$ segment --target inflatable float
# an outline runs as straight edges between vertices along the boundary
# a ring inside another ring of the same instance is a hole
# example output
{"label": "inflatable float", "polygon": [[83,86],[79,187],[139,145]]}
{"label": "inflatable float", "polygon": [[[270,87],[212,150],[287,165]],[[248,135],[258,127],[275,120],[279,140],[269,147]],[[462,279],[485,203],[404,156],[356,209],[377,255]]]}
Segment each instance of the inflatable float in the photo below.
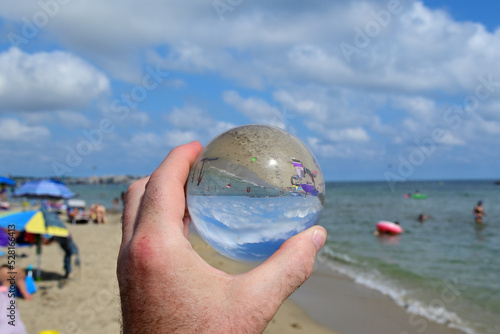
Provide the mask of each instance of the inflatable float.
{"label": "inflatable float", "polygon": [[377,230],[379,233],[392,234],[399,234],[403,232],[403,230],[401,226],[392,222],[386,221],[379,221],[376,225]]}
{"label": "inflatable float", "polygon": [[417,194],[413,194],[412,198],[415,199],[425,199],[427,198],[427,194],[423,194],[415,193]]}

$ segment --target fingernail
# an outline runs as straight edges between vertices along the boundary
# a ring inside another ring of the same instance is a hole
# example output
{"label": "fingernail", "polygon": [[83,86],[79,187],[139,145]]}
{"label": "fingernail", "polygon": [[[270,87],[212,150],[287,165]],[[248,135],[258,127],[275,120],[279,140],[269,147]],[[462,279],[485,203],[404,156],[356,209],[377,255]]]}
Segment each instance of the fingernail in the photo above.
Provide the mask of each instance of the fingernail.
{"label": "fingernail", "polygon": [[315,230],[313,234],[312,239],[318,251],[322,248],[326,240],[326,234],[324,230],[319,228]]}

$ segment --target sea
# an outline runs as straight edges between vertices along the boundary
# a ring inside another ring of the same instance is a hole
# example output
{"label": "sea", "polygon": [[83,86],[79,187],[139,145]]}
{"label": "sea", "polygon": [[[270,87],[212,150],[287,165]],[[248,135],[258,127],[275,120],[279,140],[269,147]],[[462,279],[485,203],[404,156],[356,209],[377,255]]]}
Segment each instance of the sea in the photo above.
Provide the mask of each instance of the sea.
{"label": "sea", "polygon": [[[424,332],[425,322],[420,319],[431,319],[470,334],[500,334],[500,186],[491,180],[480,181],[427,181],[399,183],[394,190],[385,182],[338,182],[327,183],[325,208],[320,222],[329,232],[327,242],[321,255],[322,261],[330,269],[349,276],[357,283],[379,291],[391,298],[408,312],[410,324],[415,326],[417,332]],[[381,237],[374,235],[376,222],[381,221],[398,221],[405,231],[402,235]],[[483,201],[484,210],[487,215],[481,225],[475,223],[472,212],[479,199]],[[428,195],[426,199],[405,198],[404,194],[418,192]],[[429,219],[422,223],[417,219],[420,214],[429,215]]]}
{"label": "sea", "polygon": [[[334,271],[350,277],[357,283],[378,291],[388,296],[408,312],[410,324],[415,326],[416,332],[424,332],[425,319],[431,319],[470,334],[500,334],[500,187],[493,180],[445,181],[418,181],[398,183],[394,190],[385,182],[327,182],[325,207],[319,223],[328,230],[328,239],[320,255],[323,265]],[[110,184],[106,185],[69,185],[70,189],[90,205],[96,202],[113,209],[113,200],[121,197],[121,193],[127,189],[127,184]],[[374,234],[376,222],[381,221],[398,221],[405,231],[402,235],[381,237]],[[472,212],[479,199],[483,201],[484,210],[487,215],[481,225],[475,223]],[[405,198],[404,194],[417,192],[428,195],[426,199]],[[429,219],[422,223],[417,220],[420,214],[428,215]]]}

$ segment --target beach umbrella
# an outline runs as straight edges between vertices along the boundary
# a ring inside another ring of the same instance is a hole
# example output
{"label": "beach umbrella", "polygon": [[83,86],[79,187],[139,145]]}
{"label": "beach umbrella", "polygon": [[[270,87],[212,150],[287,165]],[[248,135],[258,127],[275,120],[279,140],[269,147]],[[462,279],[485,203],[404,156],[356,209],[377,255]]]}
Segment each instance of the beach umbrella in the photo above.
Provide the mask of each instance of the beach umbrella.
{"label": "beach umbrella", "polygon": [[67,199],[76,196],[65,184],[59,181],[50,179],[45,179],[41,180],[37,180],[25,182],[25,183],[15,190],[13,196],[16,197],[45,198],[48,199]]}
{"label": "beach umbrella", "polygon": [[50,215],[50,213],[43,210],[37,210],[33,211],[15,212],[9,213],[5,213],[0,216],[0,228],[8,229],[12,225],[16,231],[23,231],[34,234],[58,236],[67,237],[69,233],[68,229],[64,225],[56,215]]}
{"label": "beach umbrella", "polygon": [[0,184],[6,184],[4,185],[14,186],[16,185],[16,181],[14,181],[14,180],[7,177],[1,176],[0,177]]}
{"label": "beach umbrella", "polygon": [[23,231],[37,235],[37,253],[38,257],[37,264],[36,279],[40,278],[41,270],[41,239],[40,235],[47,235],[63,237],[68,237],[69,232],[63,223],[55,213],[48,212],[45,208],[41,210],[18,212],[13,212],[0,215],[0,228],[7,229],[13,229],[17,231]]}

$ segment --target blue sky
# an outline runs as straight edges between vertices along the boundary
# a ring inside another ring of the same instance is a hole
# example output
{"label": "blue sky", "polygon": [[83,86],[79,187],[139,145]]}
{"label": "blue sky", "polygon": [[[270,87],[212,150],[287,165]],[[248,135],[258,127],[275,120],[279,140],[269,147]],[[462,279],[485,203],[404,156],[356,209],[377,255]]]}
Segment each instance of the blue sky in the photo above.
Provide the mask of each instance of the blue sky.
{"label": "blue sky", "polygon": [[174,146],[194,140],[206,143],[219,133],[234,126],[255,123],[278,126],[296,135],[311,149],[319,161],[327,180],[387,180],[390,184],[419,179],[500,179],[499,139],[500,135],[500,36],[499,3],[492,1],[283,1],[214,0],[210,1],[116,1],[43,0],[36,2],[10,1],[0,9],[0,175],[77,176],[151,173]]}

